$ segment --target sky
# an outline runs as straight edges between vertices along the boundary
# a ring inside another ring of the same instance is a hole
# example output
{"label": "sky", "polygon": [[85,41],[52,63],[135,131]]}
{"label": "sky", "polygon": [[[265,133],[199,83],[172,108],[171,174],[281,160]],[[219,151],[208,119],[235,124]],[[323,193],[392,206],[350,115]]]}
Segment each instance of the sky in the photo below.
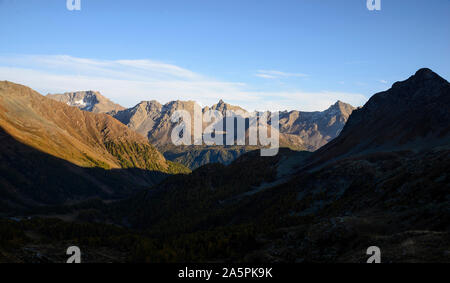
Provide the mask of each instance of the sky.
{"label": "sky", "polygon": [[81,0],[81,10],[68,11],[65,0],[0,0],[0,80],[7,80],[27,85],[43,94],[85,90],[97,90],[115,102],[129,108],[144,100],[157,100],[163,103],[173,100],[194,100],[203,105],[212,105],[222,98],[226,103],[237,104],[249,110],[289,110],[322,111],[338,100],[357,106],[363,105],[373,94],[388,89],[394,82],[406,79],[422,67],[430,68],[446,79],[450,80],[450,0],[381,0],[381,11],[369,11],[364,0],[167,0],[161,1],[141,0]]}

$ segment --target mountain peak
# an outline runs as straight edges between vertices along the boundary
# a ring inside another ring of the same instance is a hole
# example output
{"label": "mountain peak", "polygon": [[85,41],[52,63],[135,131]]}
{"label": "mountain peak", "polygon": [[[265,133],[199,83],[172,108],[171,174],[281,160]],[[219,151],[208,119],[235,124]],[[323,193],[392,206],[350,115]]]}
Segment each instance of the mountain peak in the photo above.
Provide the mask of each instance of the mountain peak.
{"label": "mountain peak", "polygon": [[88,111],[96,113],[106,113],[114,111],[120,111],[126,108],[114,103],[105,97],[101,95],[99,91],[87,90],[89,91],[84,91],[68,92],[61,94],[48,94],[46,97],[50,98],[57,101],[62,102],[70,106],[73,106],[85,111]]}
{"label": "mountain peak", "polygon": [[449,83],[447,81],[427,67],[420,69],[413,75],[406,80],[394,83],[392,88],[400,88],[404,87],[409,88],[419,88],[436,86],[436,85]]}
{"label": "mountain peak", "polygon": [[334,104],[329,107],[329,108],[336,107],[346,107],[348,106],[353,107],[353,106],[340,100],[337,100]]}
{"label": "mountain peak", "polygon": [[339,107],[345,107],[346,105],[350,105],[348,104],[343,102],[339,100],[335,103],[335,104],[330,107],[334,107],[332,106],[337,107],[341,108]]}
{"label": "mountain peak", "polygon": [[356,108],[351,105],[342,101],[338,100],[335,104],[331,105],[325,112],[327,112],[334,115],[339,114],[345,117],[345,119],[347,119],[353,111]]}
{"label": "mountain peak", "polygon": [[[243,108],[226,103],[221,99],[220,99],[218,103],[210,107],[212,108],[209,109],[214,110],[221,111],[221,112],[229,110],[232,111],[240,111],[247,112]],[[207,107],[208,109],[210,108],[208,107]]]}
{"label": "mountain peak", "polygon": [[416,72],[414,76],[416,77],[423,78],[428,78],[439,77],[439,75],[438,75],[430,69],[428,68],[421,68]]}
{"label": "mountain peak", "polygon": [[142,101],[135,106],[149,106],[153,105],[161,107],[162,106],[160,102],[156,100],[148,100],[150,101],[144,100],[146,101]]}

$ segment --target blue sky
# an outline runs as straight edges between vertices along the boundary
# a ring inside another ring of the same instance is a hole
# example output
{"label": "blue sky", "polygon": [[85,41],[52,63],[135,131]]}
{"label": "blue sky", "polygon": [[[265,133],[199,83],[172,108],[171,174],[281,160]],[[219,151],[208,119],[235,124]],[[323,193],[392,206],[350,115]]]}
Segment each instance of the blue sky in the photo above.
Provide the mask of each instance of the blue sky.
{"label": "blue sky", "polygon": [[445,78],[450,79],[450,0],[413,1],[399,0],[381,0],[382,11],[368,11],[365,0],[336,1],[332,0],[173,0],[156,1],[118,0],[81,0],[81,11],[67,11],[66,0],[0,0],[0,80],[9,80],[27,85],[43,93],[95,89],[128,108],[143,100],[155,99],[164,102],[176,99],[195,100],[204,105],[215,103],[221,98],[230,103],[239,104],[250,110],[323,110],[338,99],[360,106],[374,93],[387,89],[396,81],[405,79],[422,67],[429,67]]}

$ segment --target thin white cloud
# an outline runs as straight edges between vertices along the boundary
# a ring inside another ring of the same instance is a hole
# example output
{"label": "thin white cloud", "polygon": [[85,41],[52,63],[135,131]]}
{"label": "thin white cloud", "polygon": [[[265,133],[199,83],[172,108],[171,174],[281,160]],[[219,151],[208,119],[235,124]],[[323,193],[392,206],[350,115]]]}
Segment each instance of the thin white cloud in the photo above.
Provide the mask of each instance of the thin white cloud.
{"label": "thin white cloud", "polygon": [[307,77],[308,75],[301,73],[289,73],[280,71],[272,70],[258,70],[255,76],[267,79],[277,79],[281,78],[298,77]]}
{"label": "thin white cloud", "polygon": [[255,75],[255,76],[260,77],[266,79],[275,79],[279,77],[267,74],[258,73],[256,74]]}
{"label": "thin white cloud", "polygon": [[182,68],[174,65],[154,61],[146,60],[119,60],[115,62],[122,65],[122,66],[129,67],[136,69],[140,69],[147,72],[156,72],[161,73],[180,78],[196,79],[200,78],[200,76],[191,71]]}
{"label": "thin white cloud", "polygon": [[379,80],[380,83],[384,84],[388,84],[388,81],[384,80]]}
{"label": "thin white cloud", "polygon": [[239,82],[227,82],[214,79],[175,65],[151,60],[101,60],[80,58],[64,55],[49,55],[45,56],[22,55],[18,56],[0,56],[0,80],[7,80],[26,85],[44,94],[83,90],[97,90],[115,102],[127,107],[132,107],[141,101],[154,99],[164,103],[174,100],[194,100],[203,105],[211,105],[217,103],[218,99],[223,99],[228,103],[236,104],[250,111],[257,110],[290,110],[317,111],[326,109],[337,100],[341,100],[357,106],[361,105],[367,100],[362,94],[344,93],[327,91],[317,92],[290,91],[270,92],[266,91],[254,92],[249,85]]}

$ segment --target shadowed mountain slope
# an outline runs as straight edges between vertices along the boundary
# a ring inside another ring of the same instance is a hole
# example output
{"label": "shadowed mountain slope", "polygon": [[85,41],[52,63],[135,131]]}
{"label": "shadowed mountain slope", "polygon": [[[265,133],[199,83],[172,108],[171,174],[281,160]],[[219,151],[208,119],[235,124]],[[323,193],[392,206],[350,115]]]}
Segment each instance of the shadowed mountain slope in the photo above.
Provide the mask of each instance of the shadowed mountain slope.
{"label": "shadowed mountain slope", "polygon": [[168,175],[158,171],[152,171],[133,168],[127,169],[115,169],[107,170],[96,167],[89,168],[81,167],[62,159],[48,154],[19,142],[0,128],[0,214],[4,213],[9,214],[44,205],[56,205],[66,203],[71,203],[90,198],[115,199],[124,198],[142,189],[147,188],[163,180]]}
{"label": "shadowed mountain slope", "polygon": [[420,69],[415,74],[405,81],[397,82],[389,90],[375,94],[363,107],[354,111],[338,138],[335,139],[317,151],[312,158],[318,163],[322,163],[327,160],[358,154],[380,151],[408,150],[419,151],[442,145],[447,145],[450,141],[450,83],[429,69]]}

